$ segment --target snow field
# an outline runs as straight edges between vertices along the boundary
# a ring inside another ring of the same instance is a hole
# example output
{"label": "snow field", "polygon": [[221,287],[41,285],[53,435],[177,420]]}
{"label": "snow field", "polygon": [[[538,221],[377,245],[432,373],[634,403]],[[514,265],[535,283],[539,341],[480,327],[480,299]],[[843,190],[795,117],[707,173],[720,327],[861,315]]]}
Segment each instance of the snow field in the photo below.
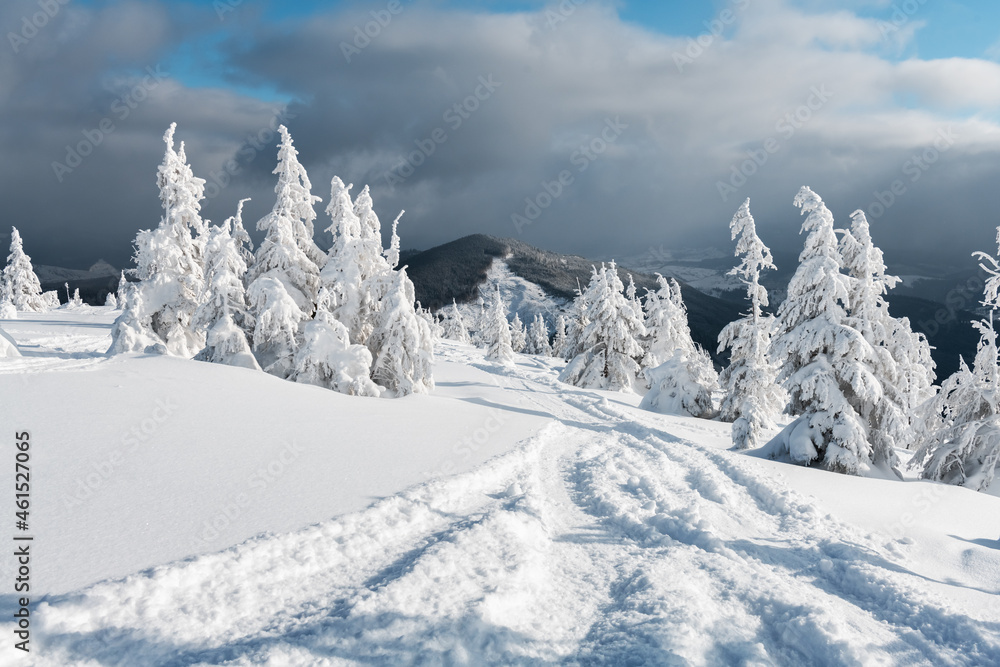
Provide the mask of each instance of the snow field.
{"label": "snow field", "polygon": [[[22,382],[8,413],[31,421],[33,442],[51,442],[52,453],[35,461],[42,486],[35,491],[39,524],[38,557],[64,558],[46,573],[39,561],[39,581],[55,583],[35,610],[37,652],[15,664],[84,665],[598,664],[783,665],[1000,664],[1000,542],[1000,499],[956,487],[843,476],[730,453],[728,424],[639,411],[636,396],[570,387],[557,381],[560,362],[517,355],[515,366],[497,367],[470,346],[439,344],[435,394],[390,401],[350,397],[237,369],[174,359],[131,357],[29,375],[0,374],[0,382]],[[59,510],[58,496],[125,428],[160,392],[177,397],[179,418],[166,421],[103,488],[79,508]],[[251,492],[248,476],[281,454],[277,435],[292,431],[304,450],[217,540],[200,548],[174,545],[237,491]],[[117,384],[123,385],[103,424],[86,418]],[[20,332],[4,322],[19,342],[48,334]],[[0,363],[0,373],[25,362],[15,359]],[[60,420],[43,418],[57,408]]]}

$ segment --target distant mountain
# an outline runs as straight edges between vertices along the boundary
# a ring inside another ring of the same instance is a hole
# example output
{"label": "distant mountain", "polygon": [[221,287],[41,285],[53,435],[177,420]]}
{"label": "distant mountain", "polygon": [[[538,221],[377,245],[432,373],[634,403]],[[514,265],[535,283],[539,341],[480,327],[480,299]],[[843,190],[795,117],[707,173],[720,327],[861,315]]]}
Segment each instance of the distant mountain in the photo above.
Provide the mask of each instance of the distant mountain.
{"label": "distant mountain", "polygon": [[[552,301],[545,310],[552,312],[563,310],[579,285],[586,285],[596,260],[546,251],[516,240],[483,235],[471,235],[419,253],[408,253],[405,263],[422,305],[436,309],[453,302],[466,303],[475,301],[488,280],[510,280],[504,276],[512,275],[518,280],[538,286]],[[631,272],[641,296],[648,289],[657,288],[653,269],[679,280],[688,310],[693,339],[712,354],[717,364],[724,361],[715,354],[718,334],[725,325],[739,317],[744,309],[742,288],[724,275],[735,261],[713,249],[669,254],[661,249],[646,256],[630,258],[641,266],[639,271],[619,266],[623,281]],[[958,299],[954,290],[942,293],[950,305],[913,295],[914,290],[902,286],[889,295],[890,308],[895,316],[909,318],[914,329],[925,333],[932,346],[939,379],[957,370],[959,354],[972,362],[979,336],[968,322],[979,317],[968,309],[975,306],[970,278],[966,278],[969,293]],[[783,266],[764,281],[772,291],[772,303],[776,305],[783,299],[785,286],[795,267],[795,256],[781,257]],[[524,320],[540,310],[537,296],[525,300],[515,296],[512,301]],[[953,274],[943,277],[927,277],[928,284],[936,285],[954,278]],[[525,289],[507,285],[504,294],[525,293]],[[496,262],[504,264],[507,269],[490,271]]]}
{"label": "distant mountain", "polygon": [[108,293],[116,290],[120,276],[120,271],[101,258],[87,270],[71,269],[45,265],[34,265],[34,269],[44,291],[57,291],[62,304],[68,300],[65,286],[68,282],[70,291],[79,289],[84,302],[93,305],[103,305]]}

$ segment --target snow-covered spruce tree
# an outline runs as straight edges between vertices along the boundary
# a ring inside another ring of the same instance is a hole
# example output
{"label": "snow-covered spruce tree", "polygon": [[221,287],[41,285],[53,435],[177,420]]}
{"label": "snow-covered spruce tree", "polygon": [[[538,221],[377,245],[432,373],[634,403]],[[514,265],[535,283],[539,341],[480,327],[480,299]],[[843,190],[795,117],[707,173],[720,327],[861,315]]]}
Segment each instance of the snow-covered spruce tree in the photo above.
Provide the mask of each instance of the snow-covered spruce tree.
{"label": "snow-covered spruce tree", "polygon": [[616,264],[612,261],[609,267],[602,266],[600,270],[595,272],[591,282],[597,281],[596,289],[592,291],[589,284],[585,294],[589,293],[587,311],[590,322],[582,332],[581,337],[584,350],[571,361],[560,375],[560,380],[577,386],[598,388],[616,391],[634,391],[640,371],[638,361],[644,353],[636,338],[645,334],[641,311],[637,312],[632,302],[623,294],[624,286],[618,276]]}
{"label": "snow-covered spruce tree", "polygon": [[[328,230],[333,236],[333,242],[322,275],[322,284],[328,291],[331,311],[336,318],[346,325],[354,342],[366,344],[372,332],[381,297],[380,290],[391,283],[384,278],[394,269],[385,255],[392,254],[392,248],[388,253],[383,250],[381,238],[381,224],[373,209],[373,203],[367,185],[352,205],[349,191],[351,186],[345,186],[339,177],[334,177],[331,186],[331,200],[326,211],[332,219]],[[378,351],[368,346],[376,358]],[[395,256],[398,262],[398,248]]]}
{"label": "snow-covered spruce tree", "polygon": [[314,318],[305,323],[298,348],[295,353],[289,379],[302,383],[314,385],[351,395],[376,397],[380,395],[379,389],[371,379],[372,355],[365,346],[350,343],[348,329],[333,317],[324,305],[320,305]]}
{"label": "snow-covered spruce tree", "polygon": [[565,316],[561,314],[556,318],[554,335],[552,345],[552,355],[558,358],[565,359],[568,350],[569,344],[567,333],[567,322]]}
{"label": "snow-covered spruce tree", "polygon": [[246,266],[249,267],[254,260],[253,246],[251,237],[244,227],[242,216],[244,204],[251,198],[245,198],[238,201],[237,212],[234,217],[229,218],[231,226],[231,237],[236,244],[238,251]]}
{"label": "snow-covered spruce tree", "polygon": [[728,274],[739,276],[747,288],[749,311],[744,317],[726,326],[719,335],[719,352],[731,349],[730,364],[720,375],[719,381],[726,393],[719,410],[721,420],[733,422],[732,438],[736,450],[759,446],[761,433],[775,425],[774,420],[783,408],[784,395],[776,381],[778,369],[769,357],[773,317],[764,313],[762,309],[768,305],[767,289],[759,283],[761,270],[775,270],[771,253],[757,235],[747,199],[741,206],[730,223],[732,238],[737,241],[736,254],[743,261]]}
{"label": "snow-covered spruce tree", "polygon": [[166,150],[157,178],[164,214],[156,230],[140,230],[135,241],[136,272],[145,307],[153,332],[163,342],[168,353],[190,358],[203,347],[204,337],[191,326],[203,289],[203,261],[200,243],[195,241],[191,232],[200,233],[206,227],[200,216],[200,202],[204,197],[205,180],[195,177],[183,158],[183,142],[179,153],[174,148],[175,122],[164,135]]}
{"label": "snow-covered spruce tree", "polygon": [[314,273],[318,273],[326,260],[326,256],[314,241],[314,222],[317,215],[313,206],[322,199],[311,194],[311,184],[305,169],[298,160],[298,152],[295,148],[290,134],[285,126],[281,125],[278,129],[281,139],[278,152],[278,163],[273,173],[278,175],[278,182],[275,188],[277,198],[273,214],[287,218],[290,222],[293,235],[298,246],[315,268]]}
{"label": "snow-covered spruce tree", "polygon": [[866,417],[859,413],[858,408],[882,400],[882,387],[871,371],[872,348],[860,333],[849,324],[846,308],[849,304],[852,278],[841,273],[842,262],[831,214],[818,195],[804,185],[793,201],[806,217],[801,230],[808,233],[798,267],[788,286],[787,297],[778,310],[772,356],[780,365],[779,377],[790,396],[789,413],[800,416],[766,445],[766,453],[773,457],[788,456],[792,462],[803,465],[817,464],[831,471],[852,474],[868,473],[874,461]]}
{"label": "snow-covered spruce tree", "polygon": [[[962,359],[959,370],[943,382],[940,392],[922,410],[923,417],[915,424],[918,437],[918,450],[909,465],[922,467],[921,476],[928,479],[964,486],[978,490],[987,490],[992,484],[1000,458],[1000,362],[994,318],[1000,303],[1000,261],[984,252],[976,253],[981,266],[989,275],[984,290],[983,305],[990,309],[990,319],[972,323],[980,332],[980,340],[972,371]],[[1000,247],[1000,227],[997,228],[997,242]]]}
{"label": "snow-covered spruce tree", "polygon": [[707,419],[715,416],[716,412],[713,400],[713,391],[718,387],[718,376],[707,353],[698,347],[691,351],[676,350],[672,357],[656,367],[644,369],[644,375],[650,387],[640,403],[640,408],[665,414],[678,414]]}
{"label": "snow-covered spruce tree", "polygon": [[494,296],[485,312],[481,335],[486,351],[486,358],[503,364],[511,364],[514,358],[514,352],[512,347],[510,327],[507,318],[507,311],[498,284]]}
{"label": "snow-covered spruce tree", "polygon": [[470,337],[463,318],[455,300],[453,298],[453,304],[444,325],[445,331],[445,337],[451,340],[462,343],[470,343]]}
{"label": "snow-covered spruce tree", "polygon": [[427,324],[432,339],[440,339],[444,337],[444,327],[439,321],[437,315],[428,309],[423,308],[420,302],[416,300],[414,309],[417,316]]}
{"label": "snow-covered spruce tree", "polygon": [[991,320],[973,323],[982,333],[973,369],[969,369],[961,358],[959,370],[942,382],[941,390],[923,409],[923,418],[915,424],[918,437],[918,448],[909,466],[921,468],[921,477],[983,491],[988,489],[993,482],[1000,457],[1000,402],[997,337]]}
{"label": "snow-covered spruce tree", "polygon": [[24,253],[21,237],[16,227],[12,227],[10,250],[6,265],[2,273],[2,287],[0,287],[0,300],[9,300],[19,311],[45,311],[45,303],[42,297],[42,291],[39,280],[33,269],[29,256]]}
{"label": "snow-covered spruce tree", "polygon": [[126,279],[124,269],[120,275],[120,279],[115,293],[117,304],[117,308],[120,310],[124,308],[129,283]]}
{"label": "snow-covered spruce tree", "polygon": [[297,335],[301,323],[308,318],[303,312],[278,275],[272,273],[260,276],[248,285],[246,294],[250,311],[254,318],[254,326],[251,342],[254,355],[264,371],[282,378],[287,378],[293,367],[293,359],[297,346]]}
{"label": "snow-covered spruce tree", "polygon": [[481,292],[477,299],[478,310],[473,323],[474,328],[470,336],[472,343],[478,347],[487,347],[485,333],[487,326],[487,314],[486,301]]}
{"label": "snow-covered spruce tree", "polygon": [[515,353],[521,353],[525,351],[527,342],[527,333],[519,315],[515,312],[514,316],[510,323],[511,331],[511,346]]}
{"label": "snow-covered spruce tree", "polygon": [[[894,468],[899,464],[894,448],[906,445],[912,440],[910,414],[932,395],[931,387],[934,377],[929,345],[923,336],[911,331],[908,320],[898,320],[891,316],[884,295],[900,281],[898,277],[887,275],[882,253],[873,243],[865,214],[859,209],[853,213],[851,230],[843,232],[840,247],[845,267],[852,278],[849,300],[850,304],[848,323],[862,334],[873,350],[868,366],[881,385],[883,392],[880,400],[855,404],[859,411],[868,421],[873,460],[878,466]],[[926,367],[917,369],[916,364],[930,361]]]}
{"label": "snow-covered spruce tree", "polygon": [[578,283],[575,298],[569,310],[566,333],[567,340],[564,357],[569,362],[586,350],[583,338],[583,333],[591,322],[590,311],[592,304],[600,295],[604,288],[596,266],[592,266],[591,277],[585,289]]}
{"label": "snow-covered spruce tree", "polygon": [[718,387],[718,376],[708,355],[693,342],[680,286],[675,279],[668,280],[657,273],[659,290],[646,292],[645,317],[646,330],[644,355],[642,359],[643,377],[649,390],[641,405],[645,409],[667,413],[686,414],[700,418],[711,418],[716,414],[712,394]]}
{"label": "snow-covered spruce tree", "polygon": [[143,291],[138,283],[127,284],[122,302],[122,312],[116,319],[112,327],[112,344],[107,352],[109,356],[126,353],[136,352],[157,351],[157,348],[163,348],[164,344],[153,330],[150,318],[143,299]]}
{"label": "snow-covered spruce tree", "polygon": [[647,291],[645,305],[645,354],[642,360],[643,368],[653,368],[672,358],[677,350],[693,354],[696,348],[689,327],[686,308],[683,302],[679,284],[673,279],[669,280],[656,273],[659,289],[655,292]]}
{"label": "snow-covered spruce tree", "polygon": [[70,304],[74,307],[83,307],[84,303],[80,294],[79,288],[75,288],[72,296]]}
{"label": "snow-covered spruce tree", "polygon": [[528,335],[528,353],[543,356],[552,356],[552,348],[549,339],[548,327],[542,314],[537,313],[530,327]]}
{"label": "snow-covered spruce tree", "polygon": [[428,323],[414,311],[414,287],[403,268],[397,271],[391,271],[383,277],[389,284],[380,290],[382,297],[369,342],[369,349],[377,350],[372,367],[372,379],[396,396],[430,392],[434,386],[432,375],[433,355],[432,335]]}
{"label": "snow-covered spruce tree", "polygon": [[116,310],[118,309],[118,304],[116,294],[112,292],[108,292],[106,296],[105,303],[105,307],[107,307]]}
{"label": "snow-covered spruce tree", "polygon": [[254,327],[249,311],[242,279],[247,269],[238,244],[230,234],[234,219],[229,217],[222,225],[210,228],[204,248],[206,269],[206,293],[201,304],[196,312],[193,324],[206,332],[206,345],[194,359],[260,370],[253,355],[248,340],[248,333],[252,333]]}

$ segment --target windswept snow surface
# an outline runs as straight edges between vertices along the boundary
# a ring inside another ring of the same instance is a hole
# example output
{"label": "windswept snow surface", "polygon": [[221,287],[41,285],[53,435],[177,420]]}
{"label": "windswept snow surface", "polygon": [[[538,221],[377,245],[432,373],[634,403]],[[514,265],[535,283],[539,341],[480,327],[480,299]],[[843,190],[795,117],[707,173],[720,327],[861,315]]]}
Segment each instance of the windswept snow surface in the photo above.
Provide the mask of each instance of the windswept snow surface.
{"label": "windswept snow surface", "polygon": [[[348,397],[238,369],[173,359],[138,357],[107,361],[62,339],[74,325],[86,339],[85,316],[59,312],[49,325],[2,322],[29,355],[0,362],[4,428],[32,428],[37,580],[31,655],[12,650],[12,623],[0,624],[6,664],[65,665],[614,664],[651,665],[1000,665],[1000,498],[936,484],[850,478],[727,452],[729,425],[638,411],[639,397],[574,388],[557,382],[558,361],[519,356],[515,368],[496,368],[471,346],[440,343],[434,395],[393,400]],[[175,396],[175,411],[82,506],[64,507],[58,498],[150,410],[157,399]],[[246,475],[278,454],[283,437],[294,437],[303,450],[266,489],[251,488]],[[251,499],[231,525],[207,545],[190,539],[239,490]],[[109,315],[94,309],[93,329],[109,326]],[[493,429],[474,450],[462,438]],[[6,557],[0,577],[12,581],[12,558]],[[6,465],[0,488],[13,488]]]}

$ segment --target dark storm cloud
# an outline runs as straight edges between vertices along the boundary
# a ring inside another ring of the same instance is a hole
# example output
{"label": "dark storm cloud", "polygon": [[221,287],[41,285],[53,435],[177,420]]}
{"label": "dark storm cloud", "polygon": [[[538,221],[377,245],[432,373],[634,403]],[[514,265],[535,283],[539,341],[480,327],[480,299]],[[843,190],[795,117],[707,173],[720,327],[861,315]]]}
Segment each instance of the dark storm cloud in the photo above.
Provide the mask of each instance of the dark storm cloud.
{"label": "dark storm cloud", "polygon": [[[701,42],[657,35],[621,22],[610,8],[594,0],[569,13],[493,14],[443,10],[406,2],[369,40],[355,37],[386,3],[281,24],[261,24],[249,7],[226,17],[226,26],[240,26],[222,46],[222,61],[235,85],[266,85],[295,100],[284,115],[318,195],[327,200],[330,176],[371,186],[383,220],[407,208],[401,229],[405,247],[425,247],[477,231],[515,237],[553,249],[602,256],[670,245],[729,247],[727,222],[744,197],[751,196],[761,234],[775,249],[797,247],[799,218],[790,201],[802,183],[824,195],[842,225],[856,207],[870,211],[874,233],[893,262],[933,256],[963,263],[971,249],[989,249],[996,221],[989,183],[997,181],[1000,134],[990,114],[1000,100],[1000,68],[994,63],[964,60],[890,62],[886,58],[918,23],[889,35],[847,12],[803,13],[777,1],[733,2],[734,19],[723,34]],[[210,181],[205,216],[218,220],[231,213],[240,196],[255,197],[246,214],[249,225],[273,203],[273,119],[278,108],[230,91],[187,87],[164,78],[123,121],[110,111],[179,45],[221,25],[212,10],[169,11],[153,2],[91,10],[67,8],[16,56],[2,60],[1,188],[11,223],[20,226],[34,255],[56,263],[84,263],[102,255],[121,263],[136,229],[156,225],[159,213],[154,182],[165,126],[176,119],[196,173]],[[59,183],[50,163],[66,159],[65,147],[110,116],[117,127],[93,153]],[[12,25],[36,3],[15,2],[0,10],[1,25]],[[238,174],[227,174],[223,165],[235,157]],[[532,223],[515,227],[514,214]]]}

